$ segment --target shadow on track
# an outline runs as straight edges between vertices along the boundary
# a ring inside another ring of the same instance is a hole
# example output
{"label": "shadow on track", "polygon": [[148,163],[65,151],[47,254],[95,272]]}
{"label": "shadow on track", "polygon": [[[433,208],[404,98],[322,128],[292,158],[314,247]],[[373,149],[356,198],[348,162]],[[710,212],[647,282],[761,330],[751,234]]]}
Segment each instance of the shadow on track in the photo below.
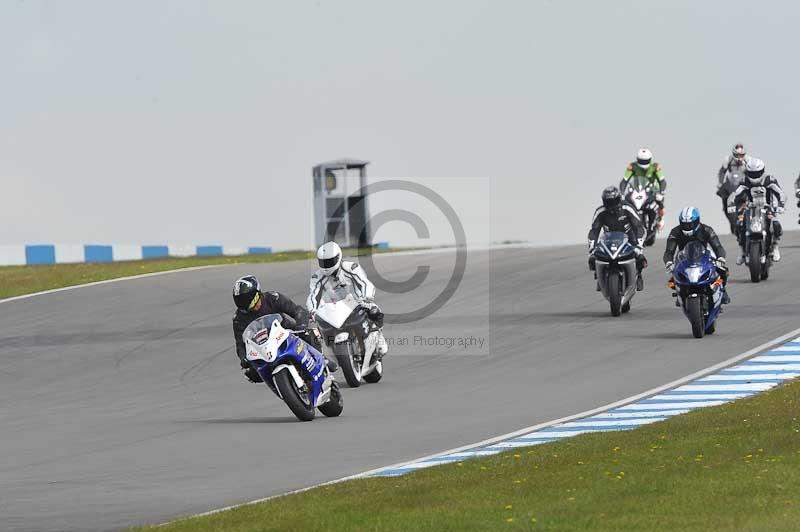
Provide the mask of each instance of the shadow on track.
{"label": "shadow on track", "polygon": [[179,420],[175,423],[190,424],[210,425],[219,424],[272,424],[295,423],[299,423],[295,417],[287,417],[259,417],[237,418],[204,419],[186,420]]}

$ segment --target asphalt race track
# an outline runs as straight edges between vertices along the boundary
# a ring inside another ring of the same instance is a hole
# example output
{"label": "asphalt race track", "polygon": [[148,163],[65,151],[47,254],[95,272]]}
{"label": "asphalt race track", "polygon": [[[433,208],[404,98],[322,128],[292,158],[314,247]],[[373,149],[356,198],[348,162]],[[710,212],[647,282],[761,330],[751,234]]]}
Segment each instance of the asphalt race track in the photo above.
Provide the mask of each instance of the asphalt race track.
{"label": "asphalt race track", "polygon": [[[800,311],[800,235],[789,233],[784,241],[784,260],[774,268],[770,281],[752,285],[744,267],[734,266],[730,290],[732,300],[712,337],[694,340],[687,322],[668,293],[660,258],[663,240],[650,250],[645,291],[635,297],[631,314],[612,318],[588,271],[583,247],[543,249],[520,248],[470,253],[465,278],[443,309],[416,323],[386,326],[392,346],[382,383],[344,390],[345,410],[341,418],[300,423],[264,385],[247,384],[241,376],[232,346],[230,285],[238,275],[254,272],[268,285],[304,303],[312,262],[220,267],[89,287],[0,304],[0,527],[4,530],[106,530],[165,520],[280,493],[456,447],[620,399],[702,369],[797,328]],[[392,280],[406,279],[418,264],[432,267],[425,285],[408,294],[378,294],[385,312],[413,311],[432,299],[447,284],[454,262],[452,253],[377,257],[377,268]],[[736,258],[734,244],[726,239],[731,262]],[[475,343],[465,348],[459,338]]]}

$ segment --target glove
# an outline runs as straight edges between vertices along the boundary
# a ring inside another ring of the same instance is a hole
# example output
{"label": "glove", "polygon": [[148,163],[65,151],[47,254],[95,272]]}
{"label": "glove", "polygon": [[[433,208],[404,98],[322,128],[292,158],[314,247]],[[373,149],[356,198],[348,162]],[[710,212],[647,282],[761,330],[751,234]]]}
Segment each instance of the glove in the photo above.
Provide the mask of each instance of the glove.
{"label": "glove", "polygon": [[371,307],[367,310],[368,317],[375,323],[377,327],[382,328],[384,320],[384,314],[377,305],[373,303]]}
{"label": "glove", "polygon": [[734,206],[728,206],[727,208],[727,212],[730,213],[735,213],[736,211],[736,207]]}
{"label": "glove", "polygon": [[715,259],[715,263],[717,267],[723,269],[727,269],[726,263],[726,259],[723,257],[719,257]]}
{"label": "glove", "polygon": [[643,253],[643,247],[639,246],[638,246],[634,248],[634,252],[636,256],[641,256]]}
{"label": "glove", "polygon": [[674,268],[674,263],[671,261],[669,261],[665,263],[665,268],[666,272],[671,274],[673,272]]}
{"label": "glove", "polygon": [[775,213],[778,214],[783,214],[785,211],[785,207],[781,206],[780,206],[775,209]]}
{"label": "glove", "polygon": [[595,240],[589,240],[588,243],[588,253],[589,255],[593,255],[595,248]]}
{"label": "glove", "polygon": [[263,380],[256,370],[252,367],[244,368],[244,366],[241,370],[243,375],[249,382],[254,383],[259,383],[263,382]]}
{"label": "glove", "polygon": [[655,194],[655,198],[657,202],[662,203],[664,200],[664,194],[659,192]]}

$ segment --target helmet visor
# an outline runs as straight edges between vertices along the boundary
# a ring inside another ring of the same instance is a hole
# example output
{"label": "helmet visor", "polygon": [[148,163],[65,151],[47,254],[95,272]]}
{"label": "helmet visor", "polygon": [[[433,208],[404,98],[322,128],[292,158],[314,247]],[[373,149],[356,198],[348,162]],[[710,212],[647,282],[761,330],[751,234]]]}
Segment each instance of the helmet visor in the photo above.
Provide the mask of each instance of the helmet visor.
{"label": "helmet visor", "polygon": [[695,220],[696,221],[680,222],[680,226],[683,232],[688,234],[694,232],[697,228],[699,224],[699,221]]}
{"label": "helmet visor", "polygon": [[259,305],[261,297],[260,293],[257,290],[252,300],[249,304],[248,307],[248,311],[252,311]]}
{"label": "helmet visor", "polygon": [[320,268],[327,269],[334,267],[340,259],[339,255],[331,258],[325,259],[318,259],[318,261]]}

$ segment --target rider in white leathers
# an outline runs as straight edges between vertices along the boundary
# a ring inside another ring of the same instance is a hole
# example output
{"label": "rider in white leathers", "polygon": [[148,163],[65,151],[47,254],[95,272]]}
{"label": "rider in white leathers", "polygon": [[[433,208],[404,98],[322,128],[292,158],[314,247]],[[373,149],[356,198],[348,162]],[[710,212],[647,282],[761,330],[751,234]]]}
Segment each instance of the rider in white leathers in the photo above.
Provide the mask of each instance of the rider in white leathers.
{"label": "rider in white leathers", "polygon": [[381,358],[388,353],[388,346],[382,331],[383,321],[383,314],[378,306],[374,301],[375,293],[375,286],[368,278],[363,268],[358,263],[342,260],[342,252],[340,246],[334,242],[327,242],[320,247],[317,252],[317,257],[320,268],[310,277],[309,294],[306,304],[307,309],[314,315],[324,293],[324,289],[328,283],[335,283],[336,288],[346,288],[360,303],[362,307],[366,308],[370,319],[380,328],[377,339],[376,352]]}

